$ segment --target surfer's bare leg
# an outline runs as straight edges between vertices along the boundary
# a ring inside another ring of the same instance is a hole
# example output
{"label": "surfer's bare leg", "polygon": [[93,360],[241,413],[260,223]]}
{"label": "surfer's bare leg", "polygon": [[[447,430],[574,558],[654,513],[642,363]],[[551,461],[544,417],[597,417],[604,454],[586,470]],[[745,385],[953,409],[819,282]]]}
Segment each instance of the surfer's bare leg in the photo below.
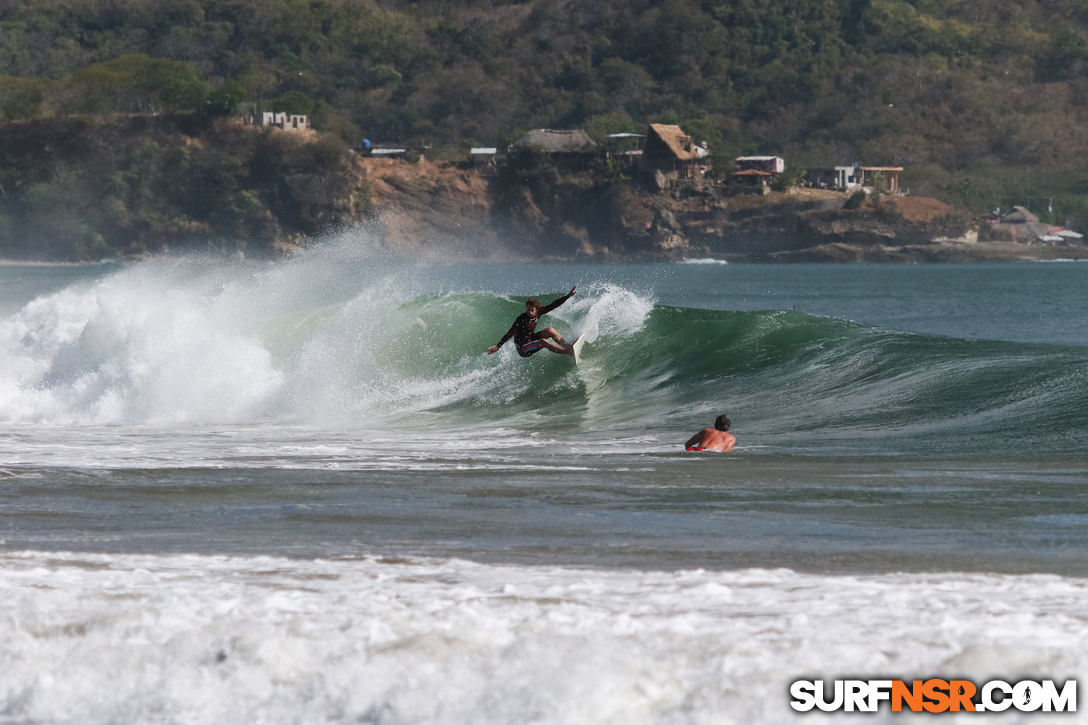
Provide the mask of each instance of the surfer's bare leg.
{"label": "surfer's bare leg", "polygon": [[543,346],[552,351],[559,354],[573,355],[573,347],[565,342],[561,335],[553,328],[549,327],[539,332],[538,338]]}

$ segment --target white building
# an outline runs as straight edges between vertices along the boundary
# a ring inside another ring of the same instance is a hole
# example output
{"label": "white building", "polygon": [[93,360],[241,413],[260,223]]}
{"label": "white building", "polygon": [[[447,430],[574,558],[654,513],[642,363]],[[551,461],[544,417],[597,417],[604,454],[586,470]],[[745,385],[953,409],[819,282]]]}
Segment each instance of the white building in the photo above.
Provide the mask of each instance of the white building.
{"label": "white building", "polygon": [[834,167],[835,177],[835,183],[833,188],[841,189],[845,190],[852,189],[860,185],[861,176],[858,167],[856,163],[849,166],[838,166]]}
{"label": "white building", "polygon": [[252,125],[269,126],[287,130],[305,130],[310,128],[308,116],[303,114],[288,114],[285,112],[264,112],[249,117],[248,122]]}
{"label": "white building", "polygon": [[785,172],[785,162],[782,157],[774,156],[744,156],[735,158],[740,171],[753,170],[765,172],[773,174],[779,174]]}

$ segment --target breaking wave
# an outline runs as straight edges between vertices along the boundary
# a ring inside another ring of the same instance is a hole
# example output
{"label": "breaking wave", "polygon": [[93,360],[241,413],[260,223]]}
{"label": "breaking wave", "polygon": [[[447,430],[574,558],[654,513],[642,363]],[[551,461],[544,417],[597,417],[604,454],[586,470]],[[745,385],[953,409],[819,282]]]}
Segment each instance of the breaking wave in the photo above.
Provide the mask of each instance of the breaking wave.
{"label": "breaking wave", "polygon": [[[485,289],[445,289],[442,268],[375,262],[352,264],[328,252],[274,265],[203,263],[191,260],[135,265],[39,297],[0,318],[0,422],[67,425],[129,424],[150,425],[273,422],[336,426],[435,428],[486,424],[547,426],[589,432],[669,427],[688,428],[723,411],[744,420],[747,432],[773,432],[787,446],[818,446],[823,441],[915,440],[930,447],[993,449],[1000,437],[1016,435],[1022,444],[1069,450],[1084,445],[1083,410],[1088,409],[1088,356],[1083,348],[967,340],[886,330],[794,311],[718,311],[659,305],[651,295],[604,282],[584,283],[577,296],[547,318],[569,338],[581,331],[588,340],[581,365],[547,352],[521,360],[509,344],[493,357],[484,354],[522,309],[523,300]],[[526,290],[544,299],[562,290]]]}

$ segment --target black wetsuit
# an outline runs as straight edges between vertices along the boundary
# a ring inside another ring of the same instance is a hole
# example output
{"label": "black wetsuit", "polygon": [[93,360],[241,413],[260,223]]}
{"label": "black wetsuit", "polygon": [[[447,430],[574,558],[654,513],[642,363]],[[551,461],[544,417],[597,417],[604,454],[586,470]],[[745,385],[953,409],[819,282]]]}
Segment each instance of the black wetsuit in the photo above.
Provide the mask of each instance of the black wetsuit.
{"label": "black wetsuit", "polygon": [[513,337],[518,354],[523,357],[528,357],[544,348],[541,342],[541,333],[537,333],[535,329],[540,317],[564,303],[572,295],[568,294],[541,308],[538,315],[534,317],[525,312],[518,316],[511,327],[498,344],[499,348],[508,340]]}

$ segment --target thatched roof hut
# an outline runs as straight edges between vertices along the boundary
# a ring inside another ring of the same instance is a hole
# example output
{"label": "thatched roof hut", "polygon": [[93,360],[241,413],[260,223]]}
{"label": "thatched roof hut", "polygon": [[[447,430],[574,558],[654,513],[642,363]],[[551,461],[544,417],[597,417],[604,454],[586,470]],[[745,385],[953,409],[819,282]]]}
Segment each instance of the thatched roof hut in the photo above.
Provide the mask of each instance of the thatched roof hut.
{"label": "thatched roof hut", "polygon": [[698,144],[677,125],[651,123],[647,134],[641,164],[641,171],[645,177],[653,181],[653,186],[660,189],[673,185],[681,179],[701,180],[708,170],[710,165],[709,152],[707,148]]}
{"label": "thatched roof hut", "polygon": [[1038,217],[1024,206],[1014,205],[1012,211],[1007,213],[1001,217],[1000,222],[1006,224],[1019,224],[1036,223],[1040,221]]}
{"label": "thatched roof hut", "polygon": [[598,145],[582,130],[534,129],[525,134],[514,143],[512,148],[516,150],[541,152],[550,154],[587,155],[595,153]]}
{"label": "thatched roof hut", "polygon": [[708,155],[707,150],[695,144],[691,136],[684,133],[682,129],[677,125],[651,123],[649,126],[650,132],[647,136],[646,147],[647,152],[661,153],[664,148],[678,161],[692,161],[703,158]]}

